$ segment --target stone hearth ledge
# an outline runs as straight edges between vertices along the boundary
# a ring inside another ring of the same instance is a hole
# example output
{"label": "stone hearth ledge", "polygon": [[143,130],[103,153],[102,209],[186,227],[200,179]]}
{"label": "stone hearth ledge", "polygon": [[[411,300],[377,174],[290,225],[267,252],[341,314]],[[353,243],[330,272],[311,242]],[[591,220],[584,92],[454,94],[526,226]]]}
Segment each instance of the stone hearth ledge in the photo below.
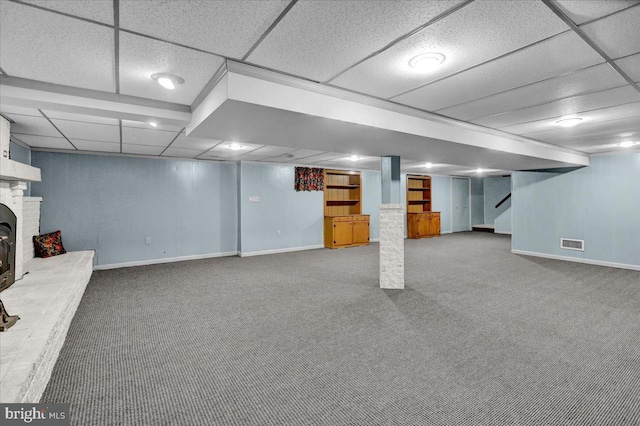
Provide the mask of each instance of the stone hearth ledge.
{"label": "stone hearth ledge", "polygon": [[46,387],[67,334],[68,329],[89,281],[93,270],[94,251],[79,251],[44,259],[35,257],[26,263],[25,269],[29,272],[0,295],[8,312],[12,315],[17,315],[21,318],[13,327],[0,334],[0,403],[38,403]]}

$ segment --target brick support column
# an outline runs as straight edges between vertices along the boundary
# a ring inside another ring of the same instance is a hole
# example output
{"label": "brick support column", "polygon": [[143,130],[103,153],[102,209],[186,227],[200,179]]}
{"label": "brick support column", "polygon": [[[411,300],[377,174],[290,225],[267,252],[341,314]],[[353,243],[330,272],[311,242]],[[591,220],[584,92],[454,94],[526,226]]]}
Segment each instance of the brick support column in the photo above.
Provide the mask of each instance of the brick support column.
{"label": "brick support column", "polygon": [[404,214],[402,204],[380,204],[380,288],[387,289],[404,289]]}

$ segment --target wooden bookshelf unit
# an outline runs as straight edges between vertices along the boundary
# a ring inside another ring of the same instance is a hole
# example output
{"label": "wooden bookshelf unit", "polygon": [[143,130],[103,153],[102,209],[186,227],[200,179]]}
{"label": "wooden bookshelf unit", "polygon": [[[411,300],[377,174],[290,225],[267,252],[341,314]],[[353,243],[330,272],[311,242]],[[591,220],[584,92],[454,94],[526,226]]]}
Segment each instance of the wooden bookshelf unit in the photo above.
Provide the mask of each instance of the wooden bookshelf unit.
{"label": "wooden bookshelf unit", "polygon": [[407,203],[407,233],[408,237],[413,239],[440,236],[440,212],[432,212],[432,197],[431,176],[407,175],[406,187],[407,191],[406,197]]}
{"label": "wooden bookshelf unit", "polygon": [[339,170],[325,170],[324,175],[324,241],[325,247],[332,248],[352,247],[369,244],[369,233],[370,219],[369,215],[362,215],[362,197],[361,177],[360,172]]}

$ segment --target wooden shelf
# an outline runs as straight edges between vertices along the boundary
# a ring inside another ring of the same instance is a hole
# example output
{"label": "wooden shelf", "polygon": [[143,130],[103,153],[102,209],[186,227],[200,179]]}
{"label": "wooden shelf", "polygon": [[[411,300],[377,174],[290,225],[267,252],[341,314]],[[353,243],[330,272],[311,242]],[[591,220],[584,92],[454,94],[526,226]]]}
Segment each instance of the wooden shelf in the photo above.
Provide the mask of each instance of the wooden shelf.
{"label": "wooden shelf", "polygon": [[427,203],[431,201],[430,199],[422,199],[418,200],[406,200],[410,203]]}
{"label": "wooden shelf", "polygon": [[325,247],[332,248],[350,247],[369,244],[369,215],[362,215],[362,187],[361,174],[355,171],[337,170],[325,170],[324,181],[325,186],[324,197],[324,237]]}
{"label": "wooden shelf", "polygon": [[430,188],[428,187],[409,187],[411,188],[407,188],[407,190],[412,191],[421,191],[430,190]]}
{"label": "wooden shelf", "polygon": [[406,198],[407,202],[407,234],[408,238],[426,238],[440,235],[440,212],[431,212],[431,176],[425,176],[407,175],[407,180],[406,184],[407,190]]}
{"label": "wooden shelf", "polygon": [[337,184],[328,184],[330,185],[325,185],[326,188],[340,188],[353,189],[358,188],[361,186],[357,184],[352,185],[346,184],[343,185],[341,184],[335,185]]}
{"label": "wooden shelf", "polygon": [[361,201],[358,199],[345,199],[343,200],[327,200],[327,203],[330,204],[335,204],[333,203],[340,204],[344,203],[347,204],[357,203]]}

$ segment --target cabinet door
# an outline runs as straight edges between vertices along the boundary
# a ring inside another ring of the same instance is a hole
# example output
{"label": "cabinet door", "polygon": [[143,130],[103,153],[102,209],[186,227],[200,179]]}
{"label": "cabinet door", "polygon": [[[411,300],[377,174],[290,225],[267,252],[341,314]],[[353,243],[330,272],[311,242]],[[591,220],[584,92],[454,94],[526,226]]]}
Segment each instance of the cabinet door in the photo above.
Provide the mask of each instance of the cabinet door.
{"label": "cabinet door", "polygon": [[430,226],[430,235],[440,235],[440,215],[431,215]]}
{"label": "cabinet door", "polygon": [[353,244],[365,244],[369,242],[369,221],[353,221]]}
{"label": "cabinet door", "polygon": [[352,230],[353,226],[351,221],[346,222],[344,221],[334,221],[333,228],[333,239],[334,245],[339,246],[352,244]]}
{"label": "cabinet door", "polygon": [[418,218],[418,227],[417,225],[419,235],[420,237],[424,237],[430,235],[431,227],[431,223],[430,216],[425,214],[421,214]]}

